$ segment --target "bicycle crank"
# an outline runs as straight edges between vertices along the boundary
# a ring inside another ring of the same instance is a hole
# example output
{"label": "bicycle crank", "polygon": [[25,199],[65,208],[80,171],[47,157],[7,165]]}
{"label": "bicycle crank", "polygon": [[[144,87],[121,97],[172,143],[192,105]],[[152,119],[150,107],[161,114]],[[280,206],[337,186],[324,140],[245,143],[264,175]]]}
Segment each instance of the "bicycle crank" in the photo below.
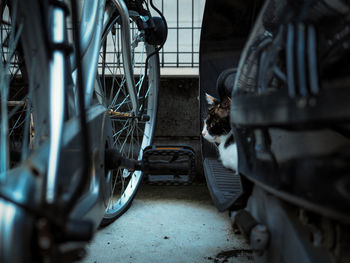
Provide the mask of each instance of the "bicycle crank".
{"label": "bicycle crank", "polygon": [[190,146],[168,145],[162,146],[152,145],[144,148],[142,160],[134,160],[123,157],[117,149],[107,149],[105,153],[105,164],[107,169],[111,170],[123,168],[133,171],[138,170],[142,171],[147,178],[149,183],[164,184],[162,183],[171,184],[186,184],[191,183],[194,178],[195,172],[195,152]]}

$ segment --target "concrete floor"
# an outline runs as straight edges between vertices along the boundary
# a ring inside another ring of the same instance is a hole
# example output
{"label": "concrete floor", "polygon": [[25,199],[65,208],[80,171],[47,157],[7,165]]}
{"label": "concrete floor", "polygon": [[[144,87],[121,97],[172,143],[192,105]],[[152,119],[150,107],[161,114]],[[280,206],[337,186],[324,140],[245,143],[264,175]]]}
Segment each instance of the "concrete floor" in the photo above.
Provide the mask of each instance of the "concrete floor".
{"label": "concrete floor", "polygon": [[252,262],[252,254],[242,236],[233,234],[229,217],[227,213],[219,213],[213,205],[205,184],[190,186],[158,186],[142,185],[131,208],[120,218],[109,226],[99,231],[94,239],[88,246],[88,254],[83,263],[106,263],[112,262],[135,263],[198,263],[209,262],[222,263],[226,262],[233,263],[239,262],[244,263]]}

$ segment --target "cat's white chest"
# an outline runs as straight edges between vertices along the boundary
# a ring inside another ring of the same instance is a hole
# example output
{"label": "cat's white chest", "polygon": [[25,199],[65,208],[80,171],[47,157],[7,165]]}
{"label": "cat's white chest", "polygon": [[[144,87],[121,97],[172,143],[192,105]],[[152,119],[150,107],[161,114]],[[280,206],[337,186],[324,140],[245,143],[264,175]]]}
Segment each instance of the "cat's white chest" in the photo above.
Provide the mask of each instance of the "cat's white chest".
{"label": "cat's white chest", "polygon": [[237,144],[235,143],[230,144],[228,147],[225,147],[225,141],[221,143],[220,143],[218,147],[220,159],[224,167],[229,168],[233,170],[237,173],[238,167],[238,161]]}

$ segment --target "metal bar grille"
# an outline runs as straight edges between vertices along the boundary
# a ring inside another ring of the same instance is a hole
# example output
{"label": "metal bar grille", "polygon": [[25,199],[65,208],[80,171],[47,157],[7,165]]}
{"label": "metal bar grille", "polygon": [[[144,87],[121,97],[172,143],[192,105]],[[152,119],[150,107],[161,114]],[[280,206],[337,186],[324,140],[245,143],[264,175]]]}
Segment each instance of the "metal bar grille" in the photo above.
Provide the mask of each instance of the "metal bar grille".
{"label": "metal bar grille", "polygon": [[168,39],[160,53],[161,67],[164,68],[198,68],[199,64],[199,45],[201,25],[205,2],[205,0],[178,0],[174,1],[154,0],[154,4],[163,12],[168,24]]}

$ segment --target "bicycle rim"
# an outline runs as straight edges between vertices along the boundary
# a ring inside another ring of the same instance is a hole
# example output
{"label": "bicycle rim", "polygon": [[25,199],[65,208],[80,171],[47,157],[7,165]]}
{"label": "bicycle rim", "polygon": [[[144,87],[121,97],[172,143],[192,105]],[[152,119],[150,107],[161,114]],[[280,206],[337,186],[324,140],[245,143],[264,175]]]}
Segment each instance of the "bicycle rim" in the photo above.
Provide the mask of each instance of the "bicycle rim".
{"label": "bicycle rim", "polygon": [[[153,52],[154,48],[145,43],[141,32],[137,30],[136,24],[131,20],[131,52],[132,62],[135,78],[135,83],[139,105],[139,110],[143,112],[149,119],[148,121],[143,121],[132,115],[132,107],[130,99],[130,95],[127,89],[125,76],[123,68],[123,60],[121,54],[121,45],[120,40],[121,34],[117,16],[103,36],[99,62],[99,84],[96,90],[96,95],[99,102],[105,105],[110,112],[110,116],[112,121],[113,137],[113,147],[118,149],[125,157],[138,160],[142,159],[142,153],[144,148],[152,143],[153,135],[155,128],[157,105],[159,78],[159,64],[158,55],[152,56],[149,61],[148,66],[147,80],[144,73],[145,69],[145,63],[147,55]],[[101,225],[106,225],[112,222],[125,212],[130,206],[142,179],[142,175],[141,171],[131,172],[125,169],[120,169],[111,173],[111,184],[112,196],[109,202],[103,219]],[[141,88],[144,81],[146,89],[142,90]]]}

